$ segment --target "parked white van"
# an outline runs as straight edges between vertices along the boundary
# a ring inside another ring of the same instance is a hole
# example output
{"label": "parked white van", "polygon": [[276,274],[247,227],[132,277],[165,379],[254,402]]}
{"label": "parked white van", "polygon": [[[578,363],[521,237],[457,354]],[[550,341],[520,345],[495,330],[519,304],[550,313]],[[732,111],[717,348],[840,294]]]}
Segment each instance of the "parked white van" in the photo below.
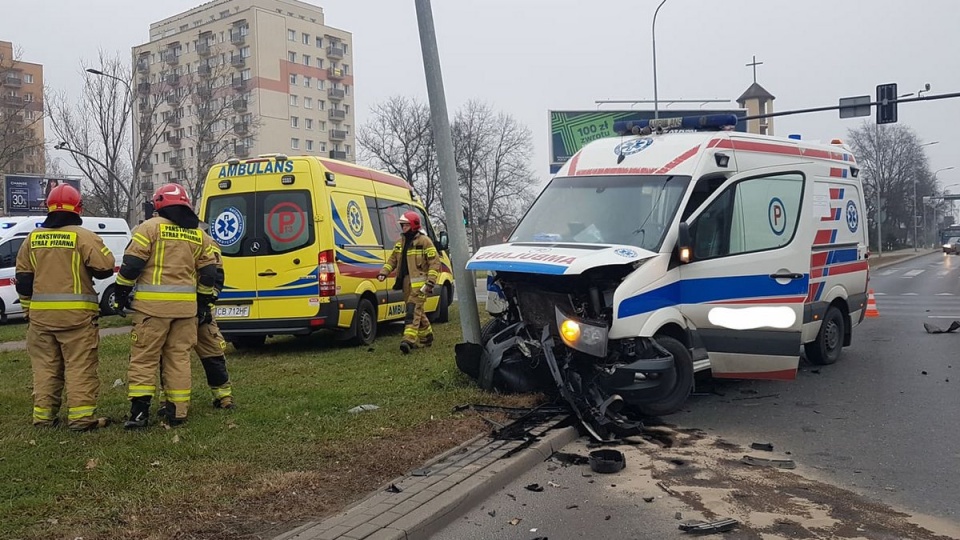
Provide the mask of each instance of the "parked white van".
{"label": "parked white van", "polygon": [[494,316],[481,335],[482,354],[458,355],[458,366],[488,388],[522,391],[558,389],[600,439],[622,423],[616,412],[622,404],[651,415],[678,411],[692,390],[695,372],[711,370],[713,377],[748,379],[793,379],[803,350],[813,364],[835,363],[864,314],[868,276],[868,250],[864,198],[854,155],[838,140],[825,144],[738,132],[721,128],[737,123],[736,117],[721,115],[619,126],[624,136],[592,141],[565,164],[526,213],[506,244],[481,248],[467,263],[467,268],[495,273],[490,286],[498,298],[488,299],[487,308]]}
{"label": "parked white van", "polygon": [[[23,317],[23,311],[13,281],[15,275],[16,257],[22,243],[32,230],[42,225],[47,216],[0,216],[0,322]],[[123,253],[131,237],[131,231],[126,221],[119,218],[84,217],[82,226],[98,234],[116,258],[116,267],[121,264]],[[110,314],[115,275],[103,280],[94,280],[102,314]]]}

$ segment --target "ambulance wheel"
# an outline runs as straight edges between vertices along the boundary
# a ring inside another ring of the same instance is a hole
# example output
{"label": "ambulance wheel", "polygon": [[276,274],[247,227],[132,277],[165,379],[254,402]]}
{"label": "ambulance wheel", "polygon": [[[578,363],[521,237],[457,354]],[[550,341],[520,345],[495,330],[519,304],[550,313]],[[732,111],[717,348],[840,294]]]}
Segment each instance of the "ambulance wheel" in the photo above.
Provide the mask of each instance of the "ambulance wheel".
{"label": "ambulance wheel", "polygon": [[8,318],[6,313],[5,304],[1,299],[0,301],[0,324],[4,324],[7,322]]}
{"label": "ambulance wheel", "polygon": [[807,359],[814,365],[827,365],[835,363],[840,357],[842,350],[844,338],[845,326],[843,314],[835,307],[831,306],[827,310],[822,321],[816,340],[804,346]]}
{"label": "ambulance wheel", "polygon": [[655,403],[634,406],[636,411],[645,416],[662,416],[679,411],[687,400],[693,388],[694,376],[692,357],[686,346],[675,338],[663,335],[659,335],[654,338],[658,344],[672,354],[674,358],[674,372],[664,376],[665,387],[661,398]]}
{"label": "ambulance wheel", "polygon": [[480,344],[486,346],[487,342],[495,335],[510,325],[500,317],[493,317],[482,326],[480,336]]}
{"label": "ambulance wheel", "polygon": [[112,307],[115,296],[115,287],[111,284],[104,292],[100,301],[99,307],[101,316],[110,316],[116,314]]}
{"label": "ambulance wheel", "polygon": [[231,338],[231,342],[236,349],[255,349],[264,345],[266,339],[266,335],[243,335]]}
{"label": "ambulance wheel", "polygon": [[449,289],[445,286],[441,286],[437,310],[428,316],[432,324],[433,323],[445,323],[449,321],[449,306],[450,302],[449,295]]}
{"label": "ambulance wheel", "polygon": [[373,343],[376,337],[377,331],[377,315],[372,303],[367,298],[362,298],[359,302],[354,316],[355,334],[352,342],[356,345],[369,345]]}

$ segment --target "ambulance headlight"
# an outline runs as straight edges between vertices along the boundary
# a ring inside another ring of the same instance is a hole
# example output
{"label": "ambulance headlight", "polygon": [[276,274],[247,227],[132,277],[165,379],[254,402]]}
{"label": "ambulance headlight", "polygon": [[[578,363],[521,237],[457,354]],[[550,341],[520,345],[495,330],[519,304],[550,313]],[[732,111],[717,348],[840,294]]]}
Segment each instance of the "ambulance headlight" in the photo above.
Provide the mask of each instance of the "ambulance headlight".
{"label": "ambulance headlight", "polygon": [[590,323],[580,319],[565,315],[559,308],[555,308],[557,329],[564,344],[580,352],[601,358],[606,357],[608,337],[608,330],[606,326]]}

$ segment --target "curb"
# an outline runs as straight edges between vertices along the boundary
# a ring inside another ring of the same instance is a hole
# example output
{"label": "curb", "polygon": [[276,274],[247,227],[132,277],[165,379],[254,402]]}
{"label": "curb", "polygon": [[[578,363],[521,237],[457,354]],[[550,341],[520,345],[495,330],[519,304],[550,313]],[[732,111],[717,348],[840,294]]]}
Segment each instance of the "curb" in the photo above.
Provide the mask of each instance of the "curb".
{"label": "curb", "polygon": [[434,486],[418,493],[409,487],[407,492],[394,495],[401,498],[413,494],[409,499],[391,508],[386,508],[385,488],[391,484],[408,486],[411,480],[418,481],[409,473],[385,484],[362,500],[320,522],[309,522],[279,535],[273,540],[324,540],[341,538],[348,539],[387,540],[425,540],[514,479],[548,458],[555,452],[579,437],[578,429],[573,426],[555,429],[548,428],[559,423],[553,420],[530,431],[548,430],[539,439],[526,448],[510,456],[511,448],[517,447],[521,441],[500,441],[485,435],[478,436],[425,462],[421,470],[459,456],[489,452],[484,458],[458,466],[456,472],[444,478]]}
{"label": "curb", "polygon": [[904,262],[910,260],[931,254],[936,253],[936,250],[926,250],[928,251],[914,253],[888,261],[883,261],[882,257],[878,258],[882,261],[871,267],[870,268],[871,271],[880,269]]}

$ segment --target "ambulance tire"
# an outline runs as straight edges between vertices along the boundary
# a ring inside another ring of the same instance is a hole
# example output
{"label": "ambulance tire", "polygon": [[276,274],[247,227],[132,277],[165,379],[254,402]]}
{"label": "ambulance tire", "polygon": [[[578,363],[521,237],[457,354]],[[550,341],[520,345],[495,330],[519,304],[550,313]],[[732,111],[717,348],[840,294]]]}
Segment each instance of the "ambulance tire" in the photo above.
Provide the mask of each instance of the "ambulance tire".
{"label": "ambulance tire", "polygon": [[676,376],[671,387],[657,403],[637,405],[633,408],[643,416],[663,416],[679,411],[684,405],[693,389],[694,377],[694,371],[692,357],[688,348],[682,343],[676,339],[665,335],[659,335],[655,337],[657,343],[673,355]]}
{"label": "ambulance tire", "polygon": [[4,324],[7,322],[8,318],[6,313],[5,304],[1,299],[0,301],[0,324]]}
{"label": "ambulance tire", "polygon": [[367,298],[361,298],[359,302],[354,316],[355,334],[352,340],[352,344],[360,346],[367,346],[373,343],[377,334],[377,316],[376,311],[372,303]]}
{"label": "ambulance tire", "polygon": [[449,289],[445,286],[441,286],[437,310],[427,316],[431,323],[445,323],[449,321],[449,307],[450,303],[449,296]]}
{"label": "ambulance tire", "polygon": [[110,316],[116,314],[112,306],[115,294],[115,287],[111,284],[103,293],[99,304],[100,314],[102,316]]}
{"label": "ambulance tire", "polygon": [[844,317],[840,310],[832,306],[827,309],[823,319],[816,340],[804,345],[805,354],[809,362],[816,365],[829,365],[835,363],[841,356],[844,338],[845,326]]}

